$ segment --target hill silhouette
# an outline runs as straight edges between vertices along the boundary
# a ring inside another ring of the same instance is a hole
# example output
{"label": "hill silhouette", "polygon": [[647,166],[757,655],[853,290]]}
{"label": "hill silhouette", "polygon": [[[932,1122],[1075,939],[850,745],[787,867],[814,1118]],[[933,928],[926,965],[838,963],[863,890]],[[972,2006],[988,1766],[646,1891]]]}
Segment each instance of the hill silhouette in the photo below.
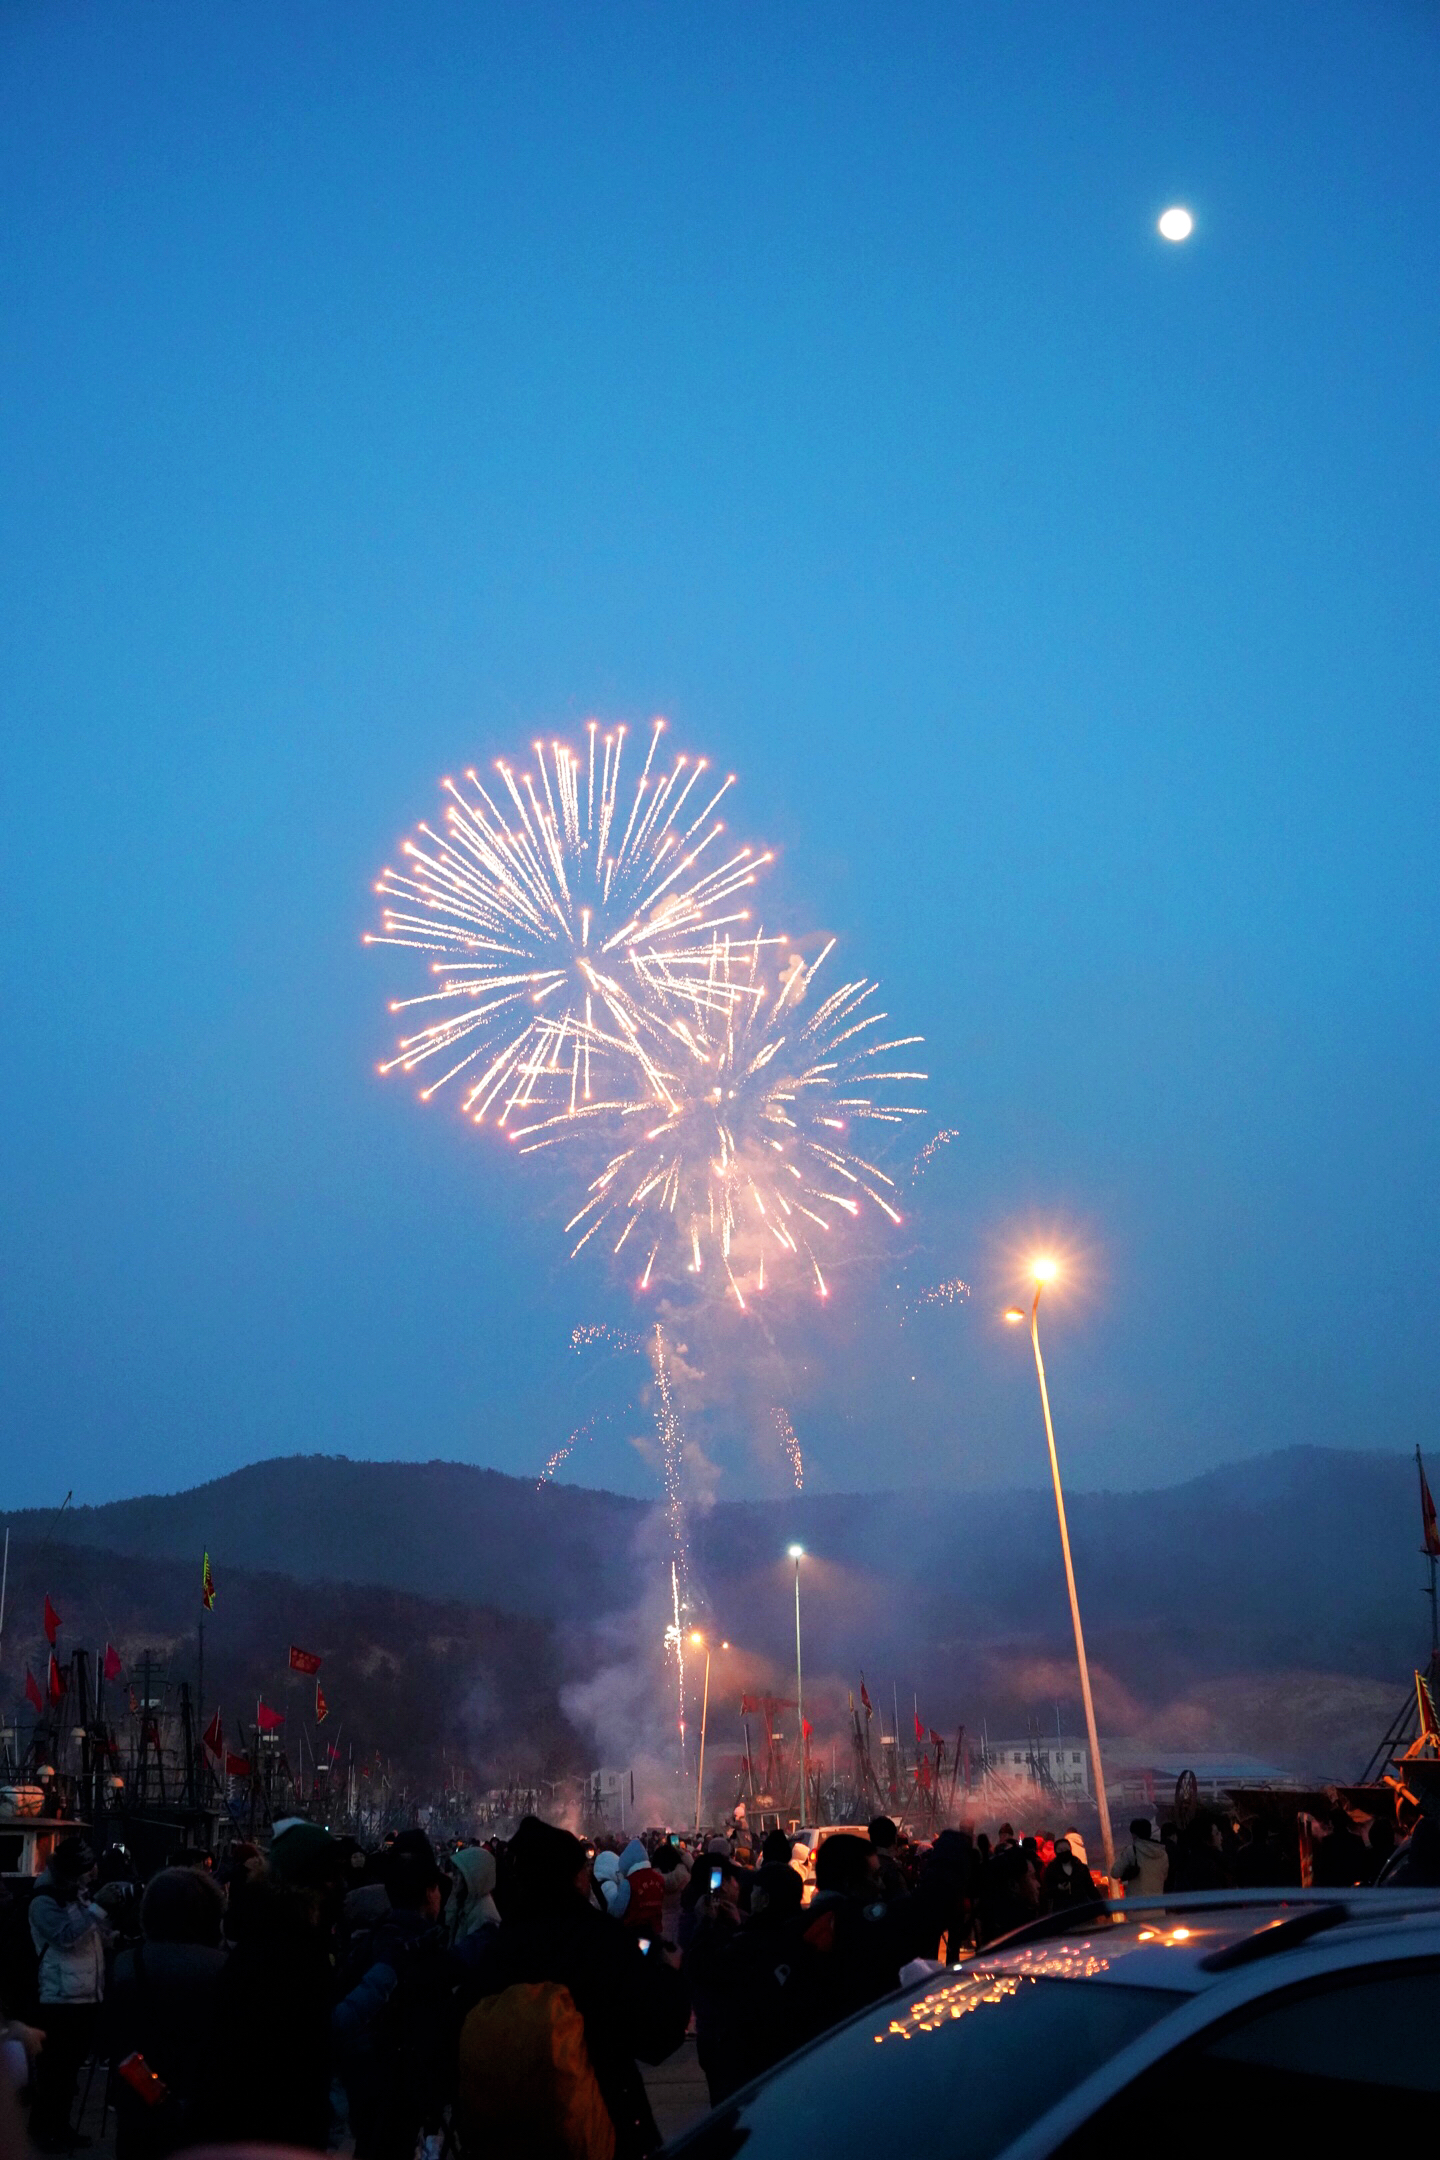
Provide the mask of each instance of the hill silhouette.
{"label": "hill silhouette", "polygon": [[[614,1758],[636,1742],[611,1691],[588,1732],[561,1712],[562,1691],[604,1666],[650,1659],[661,1632],[668,1557],[659,1509],[622,1496],[451,1463],[397,1464],[295,1456],[259,1463],[185,1492],[9,1518],[19,1582],[84,1600],[101,1593],[126,1603],[131,1637],[181,1641],[205,1547],[251,1650],[236,1649],[235,1686],[260,1690],[266,1661],[309,1633],[353,1661],[353,1710],[368,1743],[426,1761],[438,1746],[466,1747],[495,1772]],[[1352,1775],[1428,1642],[1412,1463],[1397,1455],[1298,1448],[1229,1465],[1159,1491],[1076,1493],[1069,1514],[1104,1724],[1142,1746],[1170,1735],[1213,1753],[1240,1747]],[[697,1616],[738,1637],[731,1679],[783,1688],[793,1641],[793,1579],[783,1554],[792,1539],[805,1544],[804,1602],[815,1706],[843,1733],[846,1693],[861,1668],[945,1728],[1075,1714],[1072,1655],[1052,1502],[1044,1491],[796,1496],[778,1501],[727,1500],[691,1516],[692,1585]],[[18,1642],[7,1627],[5,1683],[15,1688]]]}

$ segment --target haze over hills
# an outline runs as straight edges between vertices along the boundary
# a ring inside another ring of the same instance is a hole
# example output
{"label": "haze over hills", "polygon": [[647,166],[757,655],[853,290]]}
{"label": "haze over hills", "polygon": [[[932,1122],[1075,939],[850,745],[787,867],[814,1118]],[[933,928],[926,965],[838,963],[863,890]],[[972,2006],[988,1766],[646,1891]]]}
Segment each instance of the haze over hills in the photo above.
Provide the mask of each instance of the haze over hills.
{"label": "haze over hills", "polygon": [[[364,1741],[421,1762],[441,1743],[475,1752],[496,1775],[522,1761],[574,1768],[654,1743],[668,1550],[658,1508],[613,1494],[519,1479],[456,1463],[399,1464],[297,1456],[261,1463],[185,1492],[10,1519],[15,1567],[32,1603],[41,1586],[90,1606],[92,1588],[124,1603],[132,1644],[146,1633],[185,1646],[201,1551],[208,1547],[223,1590],[207,1658],[234,1657],[234,1686],[247,1692],[292,1639],[326,1651],[355,1689],[349,1709]],[[1301,1448],[1242,1462],[1157,1492],[1075,1494],[1069,1508],[1103,1726],[1135,1744],[1251,1753],[1351,1775],[1387,1720],[1427,1642],[1413,1465],[1401,1456]],[[746,1685],[786,1691],[793,1648],[792,1578],[782,1555],[792,1538],[806,1545],[807,1709],[843,1735],[847,1694],[863,1666],[874,1693],[916,1699],[927,1721],[948,1729],[1075,1715],[1073,1665],[1052,1503],[1045,1493],[803,1495],[782,1501],[726,1500],[691,1516],[695,1616],[736,1638],[720,1699]],[[14,1698],[27,1623],[13,1598],[5,1674]],[[403,1676],[390,1690],[361,1686],[366,1662]]]}

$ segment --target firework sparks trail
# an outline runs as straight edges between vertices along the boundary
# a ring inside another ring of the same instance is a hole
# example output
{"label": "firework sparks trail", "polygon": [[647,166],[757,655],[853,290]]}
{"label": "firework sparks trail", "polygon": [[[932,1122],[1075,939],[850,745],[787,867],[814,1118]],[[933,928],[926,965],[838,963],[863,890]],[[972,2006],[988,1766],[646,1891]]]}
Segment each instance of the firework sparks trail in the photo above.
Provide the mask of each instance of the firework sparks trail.
{"label": "firework sparks trail", "polygon": [[796,1491],[803,1491],[804,1466],[800,1440],[784,1407],[776,1406],[770,1412],[789,1463]]}
{"label": "firework sparks trail", "polygon": [[671,1561],[672,1622],[666,1627],[664,1639],[667,1649],[673,1649],[676,1664],[677,1684],[677,1720],[680,1762],[680,1776],[683,1783],[686,1773],[685,1667],[684,1656],[684,1635],[682,1623],[679,1568],[676,1560]]}
{"label": "firework sparks trail", "polygon": [[[653,1085],[634,1101],[611,1107],[610,1130],[622,1139],[565,1228],[576,1237],[572,1258],[603,1228],[616,1254],[639,1228],[636,1250],[649,1250],[639,1287],[648,1289],[659,1259],[662,1273],[700,1276],[712,1262],[720,1288],[741,1307],[779,1273],[801,1271],[822,1298],[830,1294],[821,1261],[834,1230],[871,1204],[898,1225],[898,1186],[850,1138],[854,1124],[898,1125],[925,1112],[897,1095],[928,1076],[894,1060],[923,1038],[887,1036],[876,982],[856,977],[813,996],[817,974],[835,946],[832,939],[812,964],[791,953],[776,972],[777,949],[788,941],[757,933],[744,939],[715,936],[709,947],[706,996],[693,1014],[675,1014],[672,1040],[682,1053],[653,1068]],[[525,1153],[573,1139],[577,1121],[562,1110],[513,1128]]]}
{"label": "firework sparks trail", "polygon": [[380,927],[364,941],[431,955],[432,988],[391,1003],[394,1013],[430,1012],[379,1070],[429,1073],[422,1100],[464,1073],[463,1109],[477,1122],[509,1129],[517,1115],[543,1105],[577,1120],[640,1091],[664,1100],[663,1069],[688,1030],[714,1021],[726,993],[709,975],[709,940],[749,919],[740,899],[770,856],[730,847],[716,810],[735,779],[705,780],[709,762],[679,754],[663,774],[655,764],[663,722],[657,720],[628,808],[619,794],[626,730],[588,723],[585,755],[558,741],[534,743],[535,774],[496,760],[499,781],[486,788],[472,768],[460,783],[446,779],[444,816],[403,843],[404,868],[385,867],[374,889],[386,900]]}
{"label": "firework sparks trail", "polygon": [[907,1318],[925,1308],[946,1307],[967,1301],[971,1293],[971,1285],[959,1278],[952,1278],[936,1284],[920,1292],[906,1305],[904,1314]]}
{"label": "firework sparks trail", "polygon": [[607,1344],[620,1352],[639,1352],[644,1350],[643,1339],[632,1333],[614,1328],[606,1324],[583,1324],[572,1329],[569,1346],[572,1353],[578,1355],[586,1349]]}
{"label": "firework sparks trail", "polygon": [[960,1137],[958,1129],[944,1129],[936,1132],[919,1152],[912,1165],[911,1175],[916,1176],[922,1174],[942,1148]]}
{"label": "firework sparks trail", "polygon": [[[559,1470],[580,1444],[594,1436],[597,1423],[602,1421],[602,1413],[597,1411],[589,1414],[581,1424],[572,1432],[567,1440],[548,1457],[537,1483],[537,1490],[552,1482]],[[603,1413],[603,1422],[610,1423],[609,1413]]]}

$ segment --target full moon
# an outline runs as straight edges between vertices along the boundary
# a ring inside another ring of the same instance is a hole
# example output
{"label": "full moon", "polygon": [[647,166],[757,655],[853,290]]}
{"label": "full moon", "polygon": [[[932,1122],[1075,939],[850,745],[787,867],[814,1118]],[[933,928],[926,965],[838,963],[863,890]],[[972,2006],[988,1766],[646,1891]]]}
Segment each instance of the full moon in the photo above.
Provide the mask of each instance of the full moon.
{"label": "full moon", "polygon": [[1191,213],[1183,206],[1172,206],[1164,211],[1158,221],[1158,231],[1167,241],[1178,243],[1189,238],[1194,228],[1194,221]]}

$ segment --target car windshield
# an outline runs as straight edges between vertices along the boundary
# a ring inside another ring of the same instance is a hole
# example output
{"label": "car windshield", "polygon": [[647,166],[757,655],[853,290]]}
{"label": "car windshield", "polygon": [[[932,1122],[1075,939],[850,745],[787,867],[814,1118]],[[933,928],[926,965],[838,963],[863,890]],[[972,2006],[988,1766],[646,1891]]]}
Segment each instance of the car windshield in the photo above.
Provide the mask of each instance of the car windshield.
{"label": "car windshield", "polygon": [[689,2160],[726,2160],[743,2149],[747,2160],[787,2160],[809,2151],[837,2160],[938,2143],[948,2160],[988,2160],[1106,2060],[1187,1998],[1173,1991],[1033,1977],[1022,1972],[969,1972],[945,1978],[905,2001],[883,2003],[772,2075],[751,2094],[728,2104],[679,2144]]}

